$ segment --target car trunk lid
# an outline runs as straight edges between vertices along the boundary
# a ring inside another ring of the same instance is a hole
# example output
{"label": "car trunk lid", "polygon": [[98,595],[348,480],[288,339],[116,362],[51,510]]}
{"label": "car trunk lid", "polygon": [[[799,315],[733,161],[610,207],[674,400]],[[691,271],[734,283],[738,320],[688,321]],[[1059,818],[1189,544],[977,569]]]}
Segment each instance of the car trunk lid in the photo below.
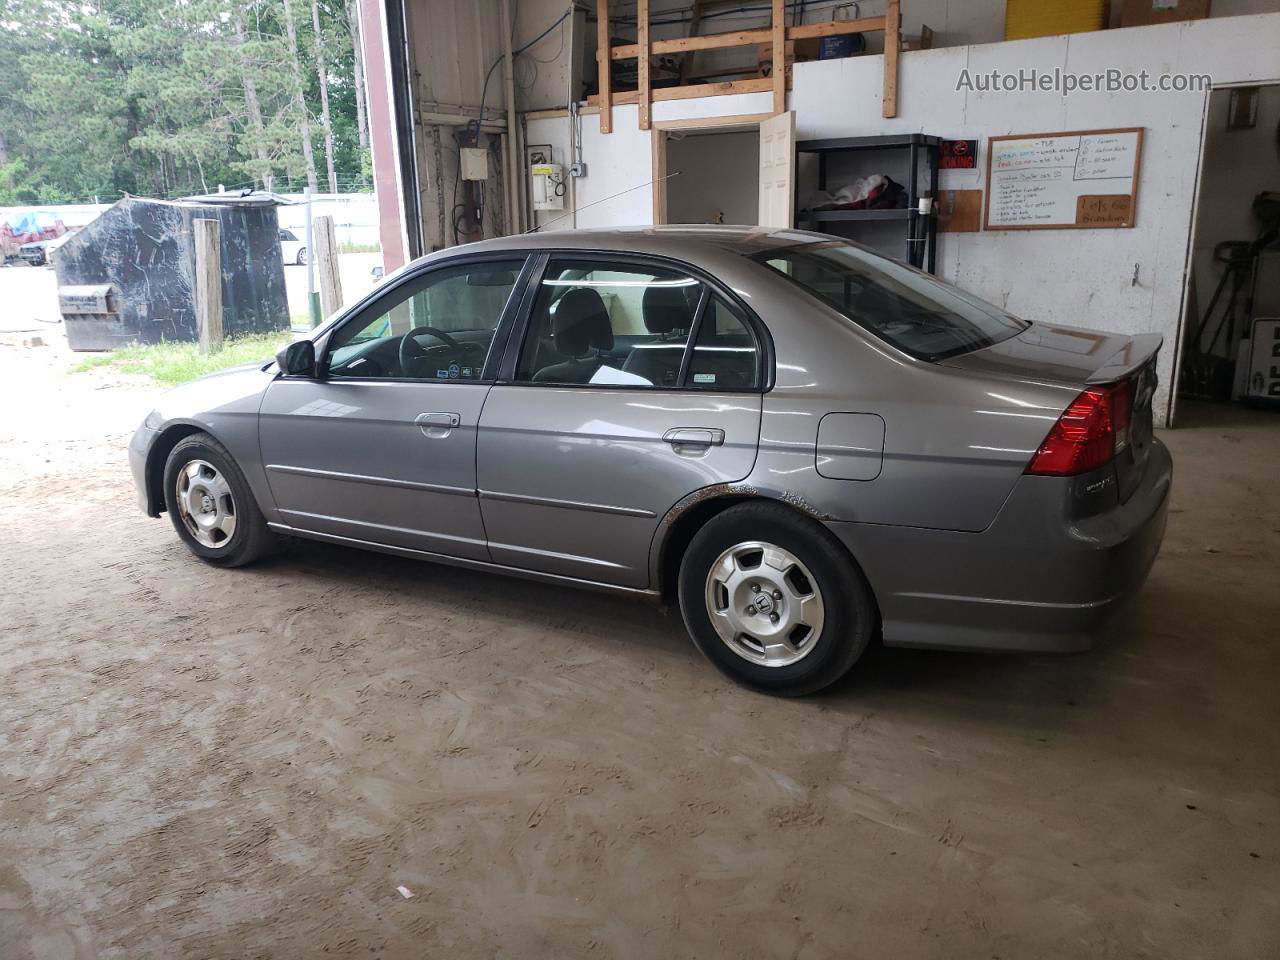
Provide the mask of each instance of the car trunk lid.
{"label": "car trunk lid", "polygon": [[1119,499],[1124,502],[1140,484],[1145,469],[1153,435],[1152,401],[1157,383],[1156,359],[1164,338],[1157,334],[1127,335],[1033,323],[1018,335],[991,346],[942,361],[945,365],[1020,380],[1047,381],[1075,386],[1083,390],[1095,385],[1127,383],[1132,407],[1127,438],[1121,438],[1114,460]]}

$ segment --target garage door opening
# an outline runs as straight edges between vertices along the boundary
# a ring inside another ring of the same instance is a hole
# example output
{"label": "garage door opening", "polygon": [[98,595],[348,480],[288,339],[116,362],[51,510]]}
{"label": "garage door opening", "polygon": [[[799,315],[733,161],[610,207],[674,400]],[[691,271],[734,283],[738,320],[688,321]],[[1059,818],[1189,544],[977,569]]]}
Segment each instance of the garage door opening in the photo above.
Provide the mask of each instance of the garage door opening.
{"label": "garage door opening", "polygon": [[721,224],[752,225],[759,224],[760,132],[756,125],[723,129],[656,130],[657,147],[664,155],[666,175],[663,206],[658,222],[674,224]]}

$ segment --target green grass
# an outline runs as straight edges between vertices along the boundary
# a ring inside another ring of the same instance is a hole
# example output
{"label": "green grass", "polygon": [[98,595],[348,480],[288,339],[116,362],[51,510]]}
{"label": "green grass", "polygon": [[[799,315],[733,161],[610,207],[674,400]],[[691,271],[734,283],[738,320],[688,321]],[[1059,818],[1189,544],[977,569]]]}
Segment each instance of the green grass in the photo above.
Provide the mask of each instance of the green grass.
{"label": "green grass", "polygon": [[381,251],[381,247],[380,243],[339,243],[339,254],[356,253],[376,253]]}
{"label": "green grass", "polygon": [[137,345],[102,354],[96,354],[79,360],[70,370],[74,373],[105,367],[124,373],[147,375],[163,385],[176,385],[207,373],[238,365],[271,358],[281,347],[292,339],[292,333],[286,332],[244,336],[227,340],[219,353],[201,354],[196,344],[175,342],[150,345]]}

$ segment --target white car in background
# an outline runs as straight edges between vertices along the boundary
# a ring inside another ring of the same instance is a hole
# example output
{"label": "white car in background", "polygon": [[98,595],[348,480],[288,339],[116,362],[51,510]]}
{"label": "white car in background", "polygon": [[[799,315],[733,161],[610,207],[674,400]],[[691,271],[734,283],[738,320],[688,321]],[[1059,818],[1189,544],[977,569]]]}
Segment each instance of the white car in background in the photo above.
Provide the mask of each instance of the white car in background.
{"label": "white car in background", "polygon": [[308,252],[303,242],[290,230],[282,228],[279,231],[279,240],[281,248],[283,262],[287,264],[306,265]]}

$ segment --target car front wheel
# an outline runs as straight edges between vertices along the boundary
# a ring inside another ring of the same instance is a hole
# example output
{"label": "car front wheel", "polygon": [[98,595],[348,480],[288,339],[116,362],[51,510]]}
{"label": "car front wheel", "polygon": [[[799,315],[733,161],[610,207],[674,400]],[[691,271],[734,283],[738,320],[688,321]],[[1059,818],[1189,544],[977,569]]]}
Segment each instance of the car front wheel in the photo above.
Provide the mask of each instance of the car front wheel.
{"label": "car front wheel", "polygon": [[877,609],[869,584],[842,546],[820,525],[780,504],[754,501],[729,508],[704,525],[691,542],[682,561],[679,578],[679,603],[687,628],[700,651],[730,678],[764,692],[793,696],[816,692],[847,673],[867,647],[877,627]]}
{"label": "car front wheel", "polygon": [[240,469],[224,446],[208,434],[196,433],[180,441],[169,454],[164,471],[165,499],[169,516],[180,538],[195,555],[210,564],[225,567],[236,567],[252,562],[270,551],[274,539]]}

